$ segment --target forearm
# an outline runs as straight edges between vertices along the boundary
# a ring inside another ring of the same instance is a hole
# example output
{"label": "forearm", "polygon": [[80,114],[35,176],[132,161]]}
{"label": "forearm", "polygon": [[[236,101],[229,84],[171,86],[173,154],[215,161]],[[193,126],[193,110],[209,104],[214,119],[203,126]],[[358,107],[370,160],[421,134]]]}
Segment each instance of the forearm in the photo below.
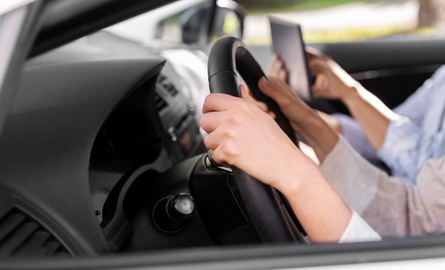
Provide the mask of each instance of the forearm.
{"label": "forearm", "polygon": [[303,137],[306,142],[313,148],[320,162],[323,162],[326,156],[330,153],[337,143],[339,139],[337,133],[333,129],[329,127],[327,123],[321,119],[315,111],[310,111],[304,122],[298,125],[292,124],[294,129],[299,135]]}
{"label": "forearm", "polygon": [[341,98],[342,102],[346,105],[353,117],[359,122],[372,145],[377,149],[380,149],[384,142],[387,129],[390,122],[398,117],[396,114],[385,105],[375,96],[360,85],[358,85],[349,89],[348,93]]}
{"label": "forearm", "polygon": [[311,164],[303,168],[312,172],[310,177],[305,179],[295,179],[294,183],[299,185],[282,187],[277,187],[286,197],[289,201],[294,211],[300,222],[305,229],[312,241],[317,242],[338,242],[346,229],[353,213],[335,190],[324,177],[315,165]]}
{"label": "forearm", "polygon": [[[338,113],[331,116],[337,120],[342,131],[341,135],[342,135],[354,149],[369,161],[377,161],[379,160],[376,149],[370,142],[359,122],[355,119],[349,116],[339,113]],[[385,141],[387,140],[387,136],[385,136]]]}

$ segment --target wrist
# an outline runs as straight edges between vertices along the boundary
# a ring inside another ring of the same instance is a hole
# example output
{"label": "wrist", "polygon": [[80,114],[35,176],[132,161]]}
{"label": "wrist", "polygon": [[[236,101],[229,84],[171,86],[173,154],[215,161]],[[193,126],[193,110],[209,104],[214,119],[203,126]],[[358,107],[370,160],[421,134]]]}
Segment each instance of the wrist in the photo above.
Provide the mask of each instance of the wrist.
{"label": "wrist", "polygon": [[[289,202],[299,200],[308,194],[317,192],[313,190],[322,183],[327,181],[321,172],[315,164],[311,160],[306,164],[298,164],[295,167],[299,168],[299,170],[294,170],[291,178],[289,178],[287,182],[280,186],[275,189],[279,190],[286,198],[288,198]],[[292,207],[295,211],[297,210],[291,202]],[[305,204],[298,203],[298,205],[302,206]]]}
{"label": "wrist", "polygon": [[360,98],[360,93],[359,95],[360,89],[362,87],[361,85],[357,83],[358,84],[353,86],[349,86],[345,89],[345,93],[344,94],[340,99],[348,108],[353,105],[356,101],[356,100]]}
{"label": "wrist", "polygon": [[317,134],[321,134],[320,133],[325,131],[325,128],[329,128],[321,117],[313,110],[311,110],[311,112],[307,114],[304,121],[300,123],[291,122],[293,123],[291,123],[296,133],[297,133],[301,136],[306,140],[312,140],[318,138]]}
{"label": "wrist", "polygon": [[326,157],[332,150],[338,142],[339,138],[335,131],[331,128],[328,125],[322,118],[317,115],[311,120],[311,124],[304,128],[300,129],[298,133],[301,135],[307,144],[308,144],[313,148],[320,162],[322,163]]}
{"label": "wrist", "polygon": [[281,174],[281,180],[276,181],[274,187],[278,190],[285,196],[289,198],[297,195],[304,191],[307,187],[309,185],[318,179],[323,177],[317,165],[297,148],[296,147],[293,149],[292,160],[292,164],[288,164],[285,174]]}

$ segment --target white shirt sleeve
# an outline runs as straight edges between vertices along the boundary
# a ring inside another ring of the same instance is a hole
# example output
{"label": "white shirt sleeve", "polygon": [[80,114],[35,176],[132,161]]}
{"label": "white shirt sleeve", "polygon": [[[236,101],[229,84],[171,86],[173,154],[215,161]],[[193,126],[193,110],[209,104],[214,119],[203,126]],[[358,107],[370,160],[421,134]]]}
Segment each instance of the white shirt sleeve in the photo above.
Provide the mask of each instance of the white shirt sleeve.
{"label": "white shirt sleeve", "polygon": [[343,233],[338,243],[368,242],[375,241],[381,241],[381,237],[354,211],[350,221],[346,229]]}

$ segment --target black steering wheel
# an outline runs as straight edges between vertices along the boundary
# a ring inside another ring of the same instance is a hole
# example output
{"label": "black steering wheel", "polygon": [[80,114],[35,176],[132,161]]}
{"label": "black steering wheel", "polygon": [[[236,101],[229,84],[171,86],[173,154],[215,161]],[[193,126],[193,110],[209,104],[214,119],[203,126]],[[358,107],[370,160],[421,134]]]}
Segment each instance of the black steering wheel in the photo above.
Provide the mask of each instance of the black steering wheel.
{"label": "black steering wheel", "polygon": [[[265,102],[268,106],[276,115],[276,120],[279,125],[294,143],[298,146],[298,142],[293,130],[288,120],[281,111],[276,102],[262,93],[258,87],[258,81],[264,74],[260,66],[244,44],[239,40],[230,36],[226,36],[217,40],[214,44],[211,50],[208,61],[208,73],[210,89],[210,93],[222,93],[238,97],[240,97],[239,89],[236,72],[237,70],[246,83],[256,100]],[[297,228],[299,223],[289,206],[286,199],[280,195],[276,190],[271,187],[260,182],[236,167],[232,167],[235,182],[239,190],[251,220],[259,235],[263,243],[301,242],[302,238]]]}

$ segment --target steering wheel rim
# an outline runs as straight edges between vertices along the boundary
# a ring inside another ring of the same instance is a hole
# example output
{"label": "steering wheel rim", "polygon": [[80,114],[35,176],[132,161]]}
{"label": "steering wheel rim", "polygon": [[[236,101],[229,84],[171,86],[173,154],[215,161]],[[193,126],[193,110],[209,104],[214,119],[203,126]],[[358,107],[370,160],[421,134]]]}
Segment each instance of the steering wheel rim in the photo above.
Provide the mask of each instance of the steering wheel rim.
{"label": "steering wheel rim", "polygon": [[[237,69],[245,81],[253,95],[257,100],[265,102],[268,106],[277,115],[276,120],[279,125],[294,143],[298,146],[298,142],[293,130],[288,120],[281,111],[276,102],[262,93],[259,89],[257,85],[258,80],[265,75],[258,63],[244,44],[236,38],[230,36],[226,36],[217,40],[214,44],[211,50],[208,61],[208,72],[210,92],[228,94],[233,96],[240,97],[236,72]],[[297,231],[293,222],[289,222],[289,213],[283,212],[283,207],[280,201],[277,191],[271,187],[255,179],[238,168],[232,167],[235,182],[243,200],[249,216],[263,243],[273,243],[296,242],[296,236],[293,232]]]}

